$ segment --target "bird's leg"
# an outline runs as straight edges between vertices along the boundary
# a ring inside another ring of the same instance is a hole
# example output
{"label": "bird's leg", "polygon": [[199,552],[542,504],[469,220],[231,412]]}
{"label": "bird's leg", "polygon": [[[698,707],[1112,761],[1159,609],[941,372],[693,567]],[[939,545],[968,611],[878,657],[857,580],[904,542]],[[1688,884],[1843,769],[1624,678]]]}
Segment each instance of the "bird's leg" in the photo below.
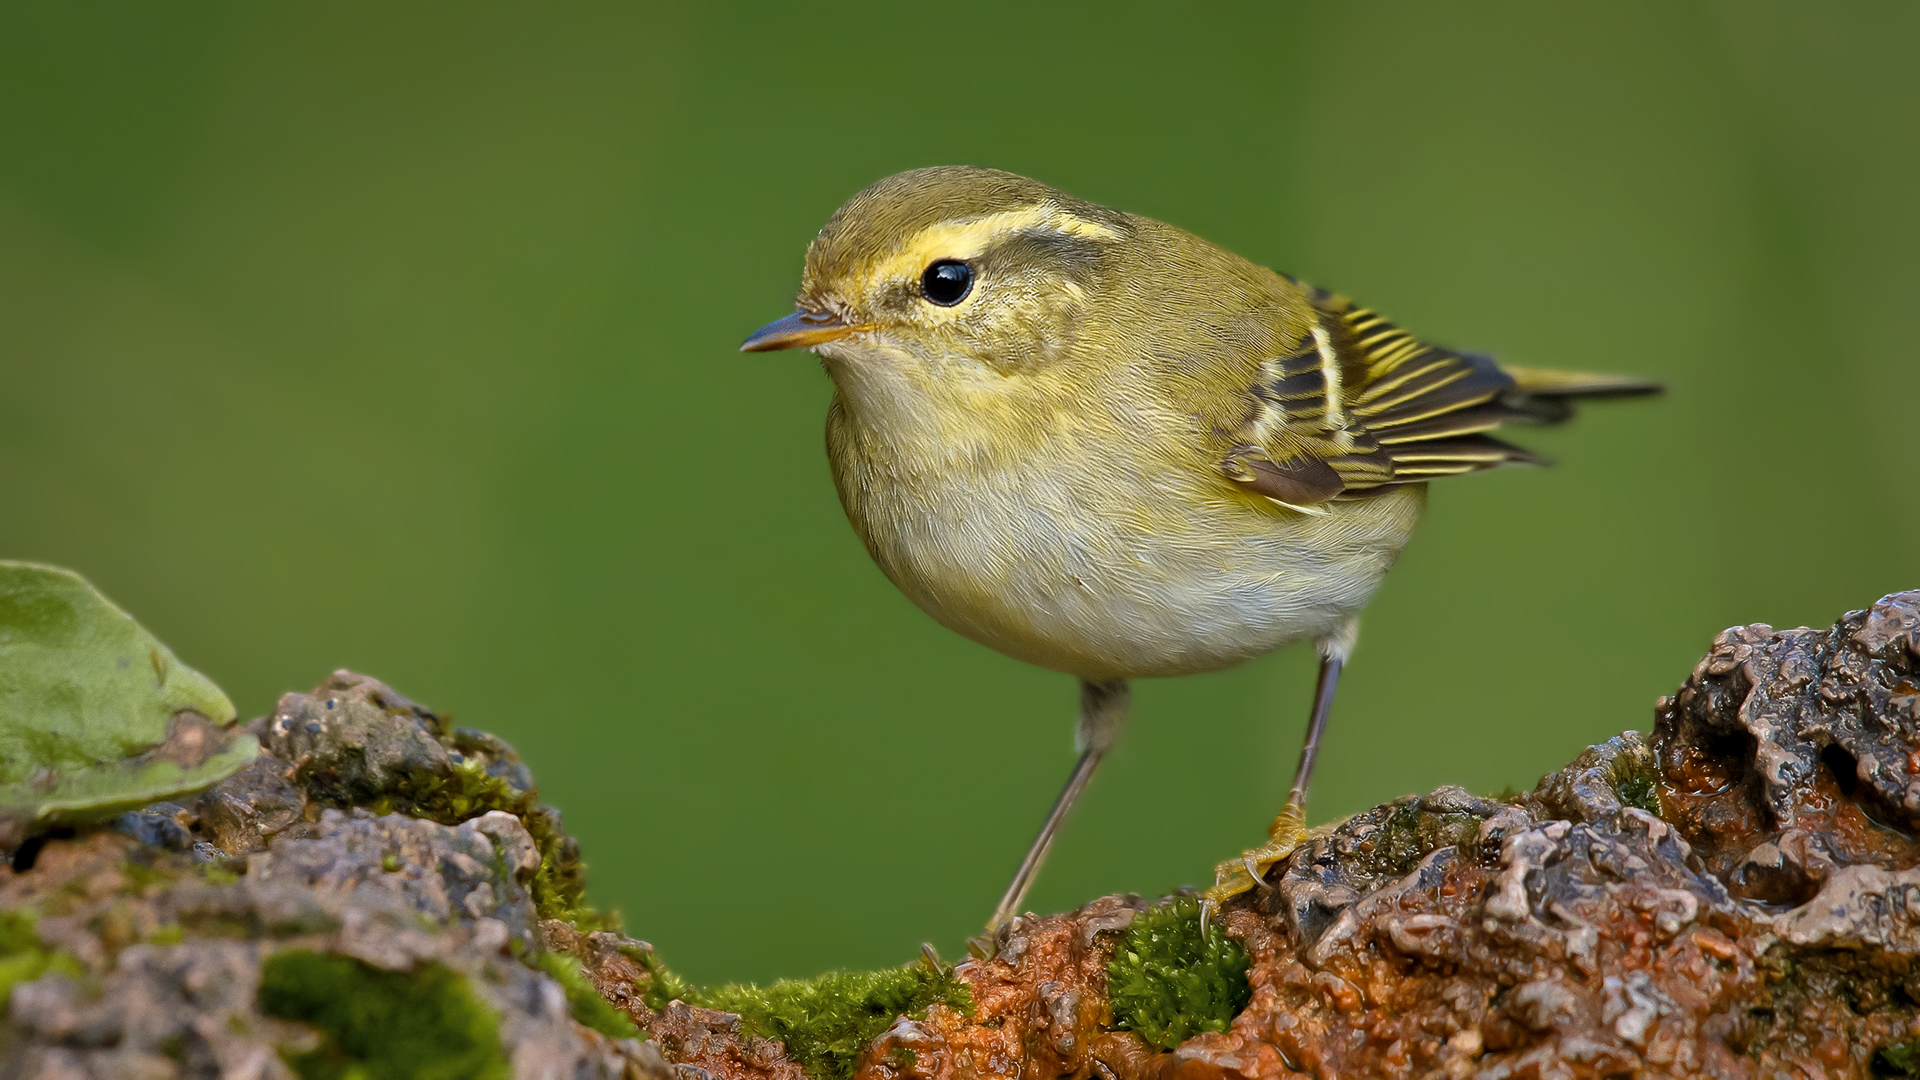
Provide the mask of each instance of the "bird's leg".
{"label": "bird's leg", "polygon": [[1267,869],[1289,855],[1307,836],[1304,808],[1311,775],[1344,662],[1352,646],[1357,626],[1351,621],[1338,632],[1320,641],[1321,664],[1308,730],[1286,804],[1270,826],[1268,843],[1216,866],[1216,883],[1203,896],[1203,915],[1212,915],[1223,901],[1248,890],[1263,880]]}
{"label": "bird's leg", "polygon": [[1270,829],[1270,835],[1278,838],[1290,813],[1304,825],[1304,806],[1319,744],[1325,729],[1338,680],[1344,665],[1344,658],[1336,654],[1322,657],[1309,727],[1286,804],[1281,815]]}
{"label": "bird's leg", "polygon": [[1058,831],[1101,760],[1116,740],[1128,712],[1130,696],[1127,682],[1122,679],[1100,681],[1081,680],[1081,712],[1075,736],[1079,759],[987,926],[990,936],[1014,918]]}

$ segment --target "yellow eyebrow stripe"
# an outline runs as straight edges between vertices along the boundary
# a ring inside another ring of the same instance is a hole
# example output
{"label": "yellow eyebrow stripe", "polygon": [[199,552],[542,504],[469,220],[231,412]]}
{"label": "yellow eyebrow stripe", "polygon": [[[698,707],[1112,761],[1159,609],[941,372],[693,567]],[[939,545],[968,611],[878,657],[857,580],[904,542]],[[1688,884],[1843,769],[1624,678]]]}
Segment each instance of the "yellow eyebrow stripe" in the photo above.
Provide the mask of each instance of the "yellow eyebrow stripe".
{"label": "yellow eyebrow stripe", "polygon": [[908,240],[878,268],[882,276],[917,276],[928,263],[942,258],[970,259],[978,256],[995,240],[1008,234],[1035,229],[1044,229],[1065,235],[1103,241],[1119,240],[1120,234],[1108,226],[1079,216],[1059,206],[1043,204],[932,225]]}
{"label": "yellow eyebrow stripe", "polygon": [[982,247],[987,241],[1001,234],[1036,228],[1045,228],[1068,235],[1108,241],[1120,239],[1119,234],[1109,227],[1079,216],[1058,206],[1043,204],[1036,206],[1000,212],[970,219],[933,226],[915,238],[915,243],[946,233],[944,238],[956,242],[977,238]]}

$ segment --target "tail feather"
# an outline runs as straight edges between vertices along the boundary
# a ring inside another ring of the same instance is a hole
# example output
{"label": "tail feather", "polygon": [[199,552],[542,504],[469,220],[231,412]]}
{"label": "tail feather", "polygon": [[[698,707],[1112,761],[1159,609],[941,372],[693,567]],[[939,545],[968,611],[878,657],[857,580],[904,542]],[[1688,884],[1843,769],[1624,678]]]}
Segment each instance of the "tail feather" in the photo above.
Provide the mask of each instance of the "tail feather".
{"label": "tail feather", "polygon": [[1562,398],[1605,398],[1640,396],[1661,393],[1664,388],[1661,383],[1630,376],[1563,371],[1501,365],[1501,369],[1514,380],[1516,390],[1523,394]]}
{"label": "tail feather", "polygon": [[1664,392],[1662,384],[1634,377],[1506,366],[1500,369],[1514,381],[1513,387],[1501,396],[1501,404],[1507,408],[1514,419],[1546,424],[1562,423],[1573,415],[1575,401],[1645,396]]}
{"label": "tail feather", "polygon": [[[1425,343],[1364,308],[1334,294],[1318,291],[1312,295],[1319,314],[1319,333],[1296,353],[1297,364],[1270,388],[1271,400],[1287,402],[1286,424],[1320,438],[1327,446],[1318,456],[1338,477],[1343,491],[1352,493],[1518,463],[1545,464],[1539,456],[1486,434],[1506,421],[1555,423],[1569,419],[1579,401],[1660,393],[1660,384],[1635,377],[1504,366],[1486,356],[1452,351]],[[1341,416],[1342,397],[1331,388],[1343,388],[1347,422],[1338,439],[1310,428]]]}

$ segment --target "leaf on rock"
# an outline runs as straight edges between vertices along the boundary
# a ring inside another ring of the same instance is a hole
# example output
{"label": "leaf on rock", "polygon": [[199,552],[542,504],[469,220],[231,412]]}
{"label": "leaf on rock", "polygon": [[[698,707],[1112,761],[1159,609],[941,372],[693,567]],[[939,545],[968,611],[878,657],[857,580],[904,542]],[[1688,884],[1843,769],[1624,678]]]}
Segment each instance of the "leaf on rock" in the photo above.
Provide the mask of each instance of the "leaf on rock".
{"label": "leaf on rock", "polygon": [[207,787],[243,767],[259,750],[253,735],[233,728],[237,711],[223,692],[206,677],[178,662],[171,651],[75,573],[50,566],[0,561],[0,846],[9,846],[27,831],[54,824],[94,821]]}

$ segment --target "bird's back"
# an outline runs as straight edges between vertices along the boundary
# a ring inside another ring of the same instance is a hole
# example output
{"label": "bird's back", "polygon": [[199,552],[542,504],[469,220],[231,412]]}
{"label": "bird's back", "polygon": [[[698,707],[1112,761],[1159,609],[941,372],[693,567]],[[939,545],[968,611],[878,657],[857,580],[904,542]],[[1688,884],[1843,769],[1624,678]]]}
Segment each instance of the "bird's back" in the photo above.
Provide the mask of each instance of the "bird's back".
{"label": "bird's back", "polygon": [[1149,277],[1158,295],[1135,297],[1114,310],[1127,325],[1107,335],[1152,370],[1147,380],[1173,409],[1192,418],[1191,450],[1247,490],[1296,507],[1508,464],[1541,464],[1537,455],[1487,434],[1505,423],[1557,423],[1572,416],[1576,400],[1655,394],[1660,386],[1642,379],[1499,365],[1489,357],[1450,350],[1421,340],[1344,297],[1267,269],[1171,226],[1138,217],[1140,270],[1164,268]]}

